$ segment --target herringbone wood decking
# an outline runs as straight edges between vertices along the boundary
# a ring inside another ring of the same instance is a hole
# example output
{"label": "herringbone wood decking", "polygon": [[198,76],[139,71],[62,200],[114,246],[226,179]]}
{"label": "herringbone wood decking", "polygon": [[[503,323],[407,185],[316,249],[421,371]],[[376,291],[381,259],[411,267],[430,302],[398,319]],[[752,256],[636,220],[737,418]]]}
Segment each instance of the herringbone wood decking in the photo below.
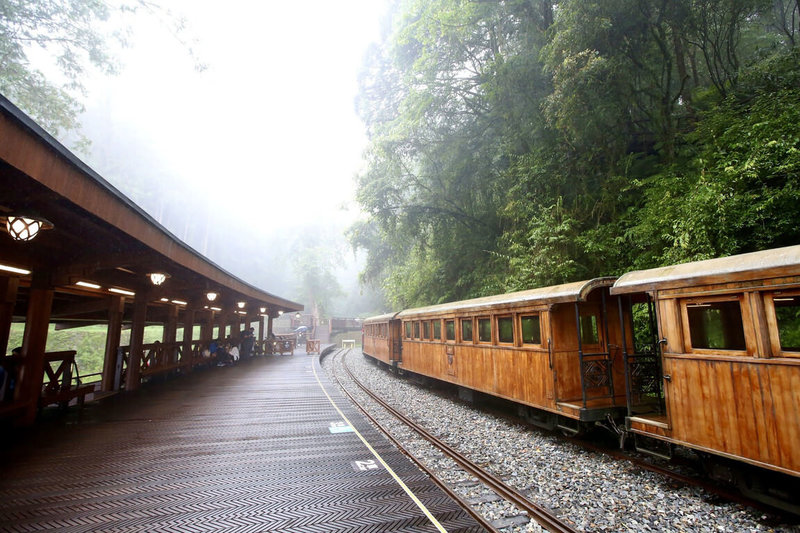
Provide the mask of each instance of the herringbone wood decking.
{"label": "herringbone wood decking", "polygon": [[[368,462],[374,458],[353,432],[331,432],[331,424],[341,423],[341,418],[328,401],[312,372],[312,363],[318,368],[317,358],[301,355],[290,357],[262,357],[231,367],[209,369],[119,397],[103,405],[89,405],[80,413],[73,412],[61,421],[47,419],[31,433],[14,433],[4,450],[0,491],[0,531],[116,531],[347,532],[436,531],[433,525],[383,468],[358,470],[356,461]],[[469,532],[483,530],[382,437],[337,392],[317,370],[327,390],[347,416],[448,531]]]}

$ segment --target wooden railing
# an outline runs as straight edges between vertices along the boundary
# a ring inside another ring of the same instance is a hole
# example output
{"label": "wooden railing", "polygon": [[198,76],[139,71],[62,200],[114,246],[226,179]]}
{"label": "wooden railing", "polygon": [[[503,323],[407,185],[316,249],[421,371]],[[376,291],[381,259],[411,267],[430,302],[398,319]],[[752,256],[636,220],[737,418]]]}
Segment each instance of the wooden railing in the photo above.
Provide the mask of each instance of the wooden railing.
{"label": "wooden railing", "polygon": [[176,370],[185,364],[183,350],[184,345],[183,342],[162,343],[158,341],[151,344],[143,345],[143,349],[142,356],[140,360],[140,375],[144,377],[172,372]]}
{"label": "wooden railing", "polygon": [[297,339],[296,335],[278,335],[273,339],[266,339],[256,344],[256,351],[268,355],[289,353],[293,354],[297,344]]}
{"label": "wooden railing", "polygon": [[[156,342],[143,345],[140,363],[140,377],[145,378],[186,370],[210,364],[211,360],[203,354],[208,347],[209,341],[193,340],[191,344],[191,351],[187,354],[184,349],[184,342],[164,343]],[[120,377],[120,386],[124,387],[130,359],[130,345],[119,346],[119,352],[122,359],[122,373]]]}

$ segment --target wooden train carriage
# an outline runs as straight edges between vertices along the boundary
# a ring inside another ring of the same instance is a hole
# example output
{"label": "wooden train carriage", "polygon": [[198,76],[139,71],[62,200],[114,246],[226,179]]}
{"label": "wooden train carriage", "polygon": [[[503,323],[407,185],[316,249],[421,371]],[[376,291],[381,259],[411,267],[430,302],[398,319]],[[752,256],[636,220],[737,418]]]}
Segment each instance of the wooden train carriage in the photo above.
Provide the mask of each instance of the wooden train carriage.
{"label": "wooden train carriage", "polygon": [[400,321],[396,319],[397,313],[393,313],[374,317],[364,320],[362,328],[362,353],[394,367],[401,359],[401,348]]}
{"label": "wooden train carriage", "polygon": [[606,320],[607,316],[617,317],[616,300],[607,297],[614,278],[599,279],[402,311],[396,317],[402,321],[403,346],[400,368],[519,403],[537,409],[528,411],[533,421],[548,428],[558,426],[574,432],[582,422],[604,419],[609,413],[622,418],[625,408],[624,367],[620,350],[622,339],[618,320]]}
{"label": "wooden train carriage", "polygon": [[[629,273],[620,277],[610,292],[622,296],[624,307],[649,302],[654,303],[658,337],[655,349],[626,352],[629,388],[627,428],[633,433],[721,455],[800,477],[800,267],[800,246],[785,248]],[[623,327],[631,329],[632,324],[627,320]]]}

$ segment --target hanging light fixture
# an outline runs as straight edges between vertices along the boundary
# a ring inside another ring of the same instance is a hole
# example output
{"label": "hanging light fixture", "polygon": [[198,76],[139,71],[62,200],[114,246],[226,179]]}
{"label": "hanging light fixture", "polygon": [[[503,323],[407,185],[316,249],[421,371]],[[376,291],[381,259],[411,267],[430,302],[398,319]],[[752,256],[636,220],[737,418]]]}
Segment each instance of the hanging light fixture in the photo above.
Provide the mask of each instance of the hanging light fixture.
{"label": "hanging light fixture", "polygon": [[301,317],[301,313],[299,312],[298,311],[295,315],[295,319],[299,320]]}
{"label": "hanging light fixture", "polygon": [[284,312],[283,310],[279,310],[278,313],[279,316],[281,316],[285,313]]}
{"label": "hanging light fixture", "polygon": [[213,291],[210,291],[206,293],[206,295],[207,299],[211,302],[215,301],[218,295],[218,293]]}
{"label": "hanging light fixture", "polygon": [[45,219],[32,213],[20,213],[18,214],[9,214],[5,216],[6,230],[13,239],[19,241],[29,241],[33,239],[43,230],[53,229],[54,225]]}
{"label": "hanging light fixture", "polygon": [[167,278],[171,276],[168,274],[160,272],[154,272],[152,273],[148,273],[147,275],[152,283],[157,286],[162,285]]}
{"label": "hanging light fixture", "polygon": [[264,314],[265,313],[266,313],[267,308],[265,307],[260,307],[260,313]]}
{"label": "hanging light fixture", "polygon": [[247,302],[242,301],[238,301],[240,302],[237,302],[237,306],[239,309],[243,309],[245,307],[246,303]]}

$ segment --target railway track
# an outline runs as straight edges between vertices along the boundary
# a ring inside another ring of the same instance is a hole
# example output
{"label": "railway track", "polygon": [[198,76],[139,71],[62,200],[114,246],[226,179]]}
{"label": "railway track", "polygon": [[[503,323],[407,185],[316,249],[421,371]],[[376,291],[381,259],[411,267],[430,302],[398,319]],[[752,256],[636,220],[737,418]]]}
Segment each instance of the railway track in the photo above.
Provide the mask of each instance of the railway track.
{"label": "railway track", "polygon": [[331,356],[334,366],[333,376],[345,393],[358,408],[395,443],[398,447],[425,471],[449,494],[463,505],[467,511],[484,527],[490,531],[498,531],[494,524],[485,518],[451,489],[430,470],[410,453],[405,448],[391,433],[370,414],[369,410],[350,393],[336,371],[336,363],[341,366],[349,380],[376,403],[456,463],[463,470],[476,478],[493,492],[527,514],[528,517],[534,520],[543,528],[552,533],[575,533],[579,530],[541,506],[531,501],[523,494],[484,469],[407,417],[370,390],[351,372],[343,358],[350,350],[339,350]]}

